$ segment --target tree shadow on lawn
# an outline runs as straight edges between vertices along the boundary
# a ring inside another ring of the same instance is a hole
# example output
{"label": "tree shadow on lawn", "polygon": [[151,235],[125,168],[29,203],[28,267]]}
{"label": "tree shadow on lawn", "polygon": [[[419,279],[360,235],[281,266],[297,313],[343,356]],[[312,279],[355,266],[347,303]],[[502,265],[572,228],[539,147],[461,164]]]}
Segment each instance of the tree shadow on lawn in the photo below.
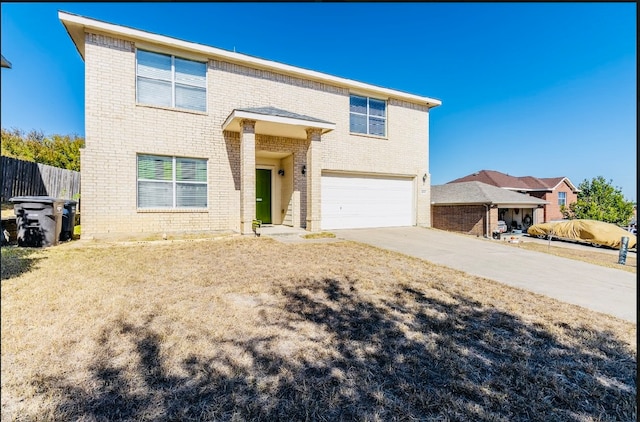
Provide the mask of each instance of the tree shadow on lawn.
{"label": "tree shadow on lawn", "polygon": [[1,249],[1,256],[0,260],[1,268],[1,279],[5,280],[20,276],[22,274],[28,272],[35,267],[35,264],[43,258],[35,258],[30,256],[42,250],[41,248],[35,248],[12,246],[3,246]]}
{"label": "tree shadow on lawn", "polygon": [[[70,420],[447,420],[473,421],[636,420],[636,357],[629,348],[610,333],[589,331],[563,324],[557,327],[562,338],[538,326],[523,322],[518,316],[481,306],[467,297],[457,296],[447,300],[434,299],[417,290],[401,286],[384,303],[372,300],[348,281],[311,280],[281,291],[286,297],[284,308],[289,318],[277,318],[265,311],[266,324],[276,324],[283,332],[295,330],[295,326],[310,323],[334,338],[325,355],[282,355],[279,336],[211,343],[216,357],[192,356],[181,362],[186,375],[171,374],[161,356],[162,337],[148,327],[153,317],[139,327],[120,320],[103,333],[92,372],[94,388],[81,388],[61,379],[41,379],[40,391],[61,395],[54,417]],[[130,343],[137,359],[137,381],[130,379],[118,365],[108,346],[114,341]],[[252,358],[242,364],[229,346]]]}

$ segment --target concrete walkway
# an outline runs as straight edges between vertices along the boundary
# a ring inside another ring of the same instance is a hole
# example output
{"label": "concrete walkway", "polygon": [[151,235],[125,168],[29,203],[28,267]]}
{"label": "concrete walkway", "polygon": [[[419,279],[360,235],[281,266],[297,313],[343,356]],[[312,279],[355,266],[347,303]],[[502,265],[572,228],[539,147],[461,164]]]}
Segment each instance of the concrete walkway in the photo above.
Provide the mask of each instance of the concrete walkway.
{"label": "concrete walkway", "polygon": [[260,228],[260,236],[272,238],[282,243],[328,243],[345,241],[344,239],[332,238],[314,238],[306,239],[302,237],[311,233],[301,228],[295,228],[282,225],[265,225]]}
{"label": "concrete walkway", "polygon": [[627,272],[543,253],[515,248],[496,241],[472,237],[438,230],[415,227],[338,230],[331,230],[339,238],[360,242],[395,251],[493,280],[611,315],[636,323],[636,306],[637,274]]}

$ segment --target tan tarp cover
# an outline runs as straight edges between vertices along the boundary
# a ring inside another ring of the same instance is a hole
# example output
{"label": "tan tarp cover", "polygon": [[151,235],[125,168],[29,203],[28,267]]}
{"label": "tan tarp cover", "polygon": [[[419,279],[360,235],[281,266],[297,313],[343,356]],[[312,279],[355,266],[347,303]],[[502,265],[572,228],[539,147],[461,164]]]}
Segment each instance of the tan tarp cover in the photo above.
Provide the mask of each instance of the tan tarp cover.
{"label": "tan tarp cover", "polygon": [[534,236],[545,235],[551,235],[562,239],[577,240],[608,246],[614,248],[619,249],[621,245],[621,239],[623,236],[629,238],[628,248],[636,247],[637,239],[635,235],[613,224],[593,220],[577,219],[558,222],[541,223],[533,225],[528,228],[527,233]]}

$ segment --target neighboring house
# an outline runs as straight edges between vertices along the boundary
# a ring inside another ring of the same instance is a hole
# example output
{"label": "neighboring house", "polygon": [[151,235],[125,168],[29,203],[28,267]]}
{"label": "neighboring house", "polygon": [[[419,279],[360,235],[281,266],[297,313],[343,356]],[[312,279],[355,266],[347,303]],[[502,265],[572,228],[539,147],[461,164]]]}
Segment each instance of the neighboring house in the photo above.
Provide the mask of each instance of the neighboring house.
{"label": "neighboring house", "polygon": [[[567,177],[541,178],[529,176],[517,177],[491,170],[483,170],[464,177],[456,179],[447,183],[457,183],[462,182],[477,181],[505,189],[525,194],[547,201],[547,204],[543,207],[544,213],[541,222],[546,222],[564,219],[561,209],[563,205],[568,207],[570,203],[577,202],[577,194],[579,191]],[[505,211],[502,220],[515,217],[509,214],[509,211]]]}
{"label": "neighboring house", "polygon": [[548,202],[531,196],[500,188],[484,183],[475,181],[431,186],[432,212],[432,227],[445,230],[488,237],[497,230],[498,220],[504,220],[508,226],[510,230],[526,230],[530,225],[542,222],[543,214],[543,208]]}
{"label": "neighboring house", "polygon": [[429,111],[442,103],[438,100],[350,80],[250,56],[66,13],[59,11],[59,17],[85,63],[85,147],[81,153],[82,236],[93,237],[150,232],[231,230],[245,234],[252,232],[252,222],[257,216],[263,223],[305,228],[309,231],[340,228],[430,225],[430,184],[428,167]]}
{"label": "neighboring house", "polygon": [[12,66],[10,62],[2,55],[0,54],[1,61],[0,63],[2,68],[11,68]]}

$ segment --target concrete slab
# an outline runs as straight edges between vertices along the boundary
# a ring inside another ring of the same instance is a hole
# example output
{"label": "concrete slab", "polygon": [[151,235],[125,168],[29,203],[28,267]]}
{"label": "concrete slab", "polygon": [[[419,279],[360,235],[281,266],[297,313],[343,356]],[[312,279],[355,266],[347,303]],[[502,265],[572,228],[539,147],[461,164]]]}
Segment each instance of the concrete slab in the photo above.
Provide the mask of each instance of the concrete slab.
{"label": "concrete slab", "polygon": [[260,228],[260,232],[262,236],[268,236],[272,237],[281,236],[298,236],[303,235],[309,233],[304,229],[300,228],[296,228],[282,225],[264,225]]}
{"label": "concrete slab", "polygon": [[636,301],[637,283],[637,274],[627,272],[543,253],[514,248],[499,241],[472,237],[433,229],[414,227],[338,230],[332,231],[337,237],[364,243],[402,253],[527,290],[633,322],[637,321]]}
{"label": "concrete slab", "polygon": [[303,229],[280,225],[268,225],[260,227],[260,232],[262,237],[267,237],[272,238],[282,243],[328,243],[344,241],[344,239],[332,238],[324,238],[306,239],[301,237],[311,233]]}

